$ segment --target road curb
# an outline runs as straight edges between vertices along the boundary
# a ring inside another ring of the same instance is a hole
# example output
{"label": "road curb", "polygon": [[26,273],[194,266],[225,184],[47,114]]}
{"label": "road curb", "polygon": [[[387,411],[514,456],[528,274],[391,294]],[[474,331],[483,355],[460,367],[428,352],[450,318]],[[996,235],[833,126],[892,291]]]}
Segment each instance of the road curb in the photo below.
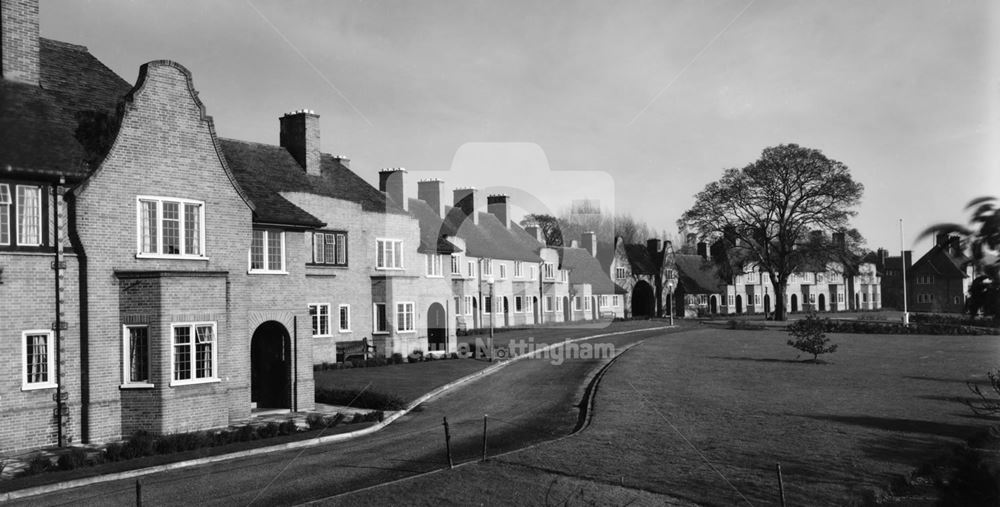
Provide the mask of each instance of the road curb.
{"label": "road curb", "polygon": [[49,493],[107,482],[135,478],[151,474],[288,450],[312,447],[354,439],[377,432],[422,404],[453,389],[494,373],[511,364],[524,359],[545,353],[553,348],[572,343],[606,337],[640,332],[670,329],[672,326],[661,326],[593,335],[556,342],[495,364],[444,385],[414,400],[403,410],[394,412],[375,425],[356,431],[263,447],[214,456],[181,461],[133,470],[73,480],[0,493],[0,502],[22,499]]}

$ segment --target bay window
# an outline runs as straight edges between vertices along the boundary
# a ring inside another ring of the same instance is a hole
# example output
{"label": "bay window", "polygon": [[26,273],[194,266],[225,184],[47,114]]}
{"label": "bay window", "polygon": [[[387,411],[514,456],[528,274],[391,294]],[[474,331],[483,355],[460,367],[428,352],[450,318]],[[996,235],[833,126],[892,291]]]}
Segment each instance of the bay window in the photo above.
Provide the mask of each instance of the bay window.
{"label": "bay window", "polygon": [[414,303],[410,302],[404,302],[396,304],[396,332],[411,332],[415,331],[414,316]]}
{"label": "bay window", "polygon": [[216,373],[217,354],[216,337],[216,324],[211,321],[201,323],[180,323],[172,325],[173,342],[172,347],[172,380],[171,385],[179,385],[205,382],[218,380]]}

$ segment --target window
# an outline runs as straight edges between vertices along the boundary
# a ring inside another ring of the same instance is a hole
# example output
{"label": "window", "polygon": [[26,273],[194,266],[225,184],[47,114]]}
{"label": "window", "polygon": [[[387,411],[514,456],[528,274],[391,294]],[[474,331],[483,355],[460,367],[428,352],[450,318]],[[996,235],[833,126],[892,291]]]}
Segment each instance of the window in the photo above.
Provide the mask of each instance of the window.
{"label": "window", "polygon": [[204,203],[196,201],[168,198],[146,197],[138,196],[138,251],[140,256],[169,256],[193,258],[204,258]]}
{"label": "window", "polygon": [[412,332],[415,330],[414,323],[414,303],[406,302],[396,304],[396,332]]}
{"label": "window", "polygon": [[309,309],[312,326],[312,336],[330,336],[330,304],[310,304]]}
{"label": "window", "polygon": [[373,333],[380,334],[385,334],[389,332],[387,310],[386,303],[373,303]]}
{"label": "window", "polygon": [[336,231],[332,232],[313,232],[313,264],[326,264],[340,266],[347,266],[348,262],[347,253],[347,233],[342,231]]}
{"label": "window", "polygon": [[844,301],[844,293],[840,292],[838,292],[837,295],[837,302],[839,303],[843,303]]}
{"label": "window", "polygon": [[699,294],[698,297],[698,304],[702,306],[707,305],[707,296],[704,294]]}
{"label": "window", "polygon": [[918,275],[916,278],[916,284],[934,284],[934,279],[933,275]]}
{"label": "window", "polygon": [[351,328],[350,321],[350,305],[346,304],[340,304],[339,307],[339,332],[350,332]]}
{"label": "window", "polygon": [[568,280],[568,270],[559,270],[559,278],[561,282],[567,282]]}
{"label": "window", "polygon": [[552,312],[553,306],[553,297],[551,296],[546,296],[544,300],[544,311],[547,312]]}
{"label": "window", "polygon": [[429,277],[442,277],[442,266],[443,260],[441,255],[437,254],[426,254],[426,275]]}
{"label": "window", "polygon": [[216,355],[217,351],[215,331],[216,327],[215,323],[184,323],[172,325],[173,332],[172,361],[172,380],[171,385],[179,385],[204,382],[217,380],[215,373]]}
{"label": "window", "polygon": [[933,294],[918,294],[918,303],[929,303],[933,302],[934,299]]}
{"label": "window", "polygon": [[862,294],[862,302],[867,303],[868,301],[868,293],[864,292]]}
{"label": "window", "polygon": [[822,273],[817,273],[816,276],[816,282],[818,283],[822,283],[824,280],[824,274]]}
{"label": "window", "polygon": [[554,263],[543,263],[543,277],[549,280],[554,279],[555,275],[554,274]]}
{"label": "window", "polygon": [[559,297],[555,297],[555,309],[558,313],[559,312],[563,311],[564,308],[563,299]]}
{"label": "window", "polygon": [[523,263],[520,261],[515,261],[514,264],[514,277],[517,278],[522,278],[523,276]]}
{"label": "window", "polygon": [[470,278],[474,278],[476,273],[476,265],[475,261],[468,261],[467,264],[467,276]]}
{"label": "window", "polygon": [[451,257],[451,273],[454,275],[461,275],[461,256],[453,254]]}
{"label": "window", "polygon": [[603,308],[607,307],[609,302],[608,300],[608,296],[604,295],[600,295],[602,296],[599,296],[599,307]]}
{"label": "window", "polygon": [[727,298],[727,303],[729,306],[733,306],[734,304],[734,295],[730,294]]}
{"label": "window", "polygon": [[615,294],[612,298],[613,306],[615,307],[619,307],[620,305],[620,296],[616,295]]}
{"label": "window", "polygon": [[533,299],[530,297],[525,297],[524,300],[524,313],[533,313]]}
{"label": "window", "polygon": [[54,375],[54,354],[52,350],[52,332],[48,330],[33,330],[22,333],[22,355],[23,377],[22,390],[53,388],[57,386]]}
{"label": "window", "polygon": [[17,185],[16,190],[17,240],[18,245],[27,246],[40,246],[42,242],[42,198],[41,188],[37,186]]}
{"label": "window", "polygon": [[0,245],[10,245],[10,233],[11,209],[12,200],[8,184],[0,184]]}
{"label": "window", "polygon": [[491,276],[493,272],[492,265],[492,259],[482,259],[482,274],[485,276]]}
{"label": "window", "polygon": [[627,268],[623,266],[616,266],[615,269],[615,278],[618,279],[623,279],[627,277]]}
{"label": "window", "polygon": [[814,304],[816,301],[816,296],[814,293],[810,293],[808,298],[809,302]]}
{"label": "window", "polygon": [[760,296],[759,294],[755,294],[754,297],[754,305],[760,305]]}
{"label": "window", "polygon": [[530,266],[529,267],[529,275],[530,279],[535,280],[537,279],[537,275],[536,266],[532,265]]}
{"label": "window", "polygon": [[499,279],[503,280],[507,278],[506,264],[502,263],[499,263]]}
{"label": "window", "polygon": [[150,355],[149,332],[147,325],[140,326],[124,326],[123,361],[123,386],[131,386],[152,387],[150,379]]}
{"label": "window", "polygon": [[515,296],[514,301],[515,302],[514,307],[514,312],[517,313],[521,313],[524,311],[523,306],[523,297],[521,296]]}
{"label": "window", "polygon": [[490,313],[494,311],[493,308],[493,300],[491,296],[484,296],[484,300],[483,311],[487,313]]}
{"label": "window", "polygon": [[377,250],[376,269],[403,269],[402,240],[382,239],[377,239]]}
{"label": "window", "polygon": [[267,272],[276,273],[285,273],[284,256],[284,231],[253,229],[252,234],[252,239],[250,253],[250,265],[249,269],[251,273]]}
{"label": "window", "polygon": [[472,315],[473,303],[473,297],[468,295],[464,296],[464,307],[466,315]]}
{"label": "window", "polygon": [[582,303],[582,298],[578,296],[573,297],[574,305],[574,310],[579,311],[583,310]]}
{"label": "window", "polygon": [[453,298],[454,302],[454,314],[456,315],[460,315],[462,314],[461,305],[461,298],[457,296]]}

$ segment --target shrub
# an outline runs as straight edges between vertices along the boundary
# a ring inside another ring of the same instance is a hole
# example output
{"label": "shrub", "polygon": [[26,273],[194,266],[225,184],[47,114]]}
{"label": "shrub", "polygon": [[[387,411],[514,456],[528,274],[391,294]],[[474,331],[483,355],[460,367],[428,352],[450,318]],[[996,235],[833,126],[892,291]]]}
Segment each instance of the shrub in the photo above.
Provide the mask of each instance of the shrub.
{"label": "shrub", "polygon": [[315,402],[333,405],[391,411],[402,410],[406,404],[402,399],[395,395],[387,394],[372,390],[363,391],[326,388],[316,388]]}
{"label": "shrub", "polygon": [[459,355],[457,352],[453,352],[450,354],[450,358],[453,359],[459,359]]}
{"label": "shrub", "polygon": [[404,359],[402,354],[397,352],[398,353],[393,353],[390,360],[391,364],[400,364],[404,363]]}
{"label": "shrub", "polygon": [[290,419],[280,423],[278,426],[278,435],[288,435],[296,433],[298,429],[294,421]]}
{"label": "shrub", "polygon": [[989,386],[985,392],[976,384],[971,382],[967,382],[967,387],[973,394],[977,395],[979,399],[974,401],[966,401],[966,403],[976,415],[988,415],[986,416],[1000,415],[1000,369],[987,371],[987,375],[989,382]]}
{"label": "shrub", "polygon": [[64,454],[60,455],[57,461],[57,467],[61,470],[71,470],[85,466],[87,463],[87,454],[86,450],[77,447],[69,448],[69,451]]}
{"label": "shrub", "polygon": [[279,427],[278,423],[274,422],[270,422],[266,424],[256,427],[255,430],[257,438],[261,439],[265,439],[270,438],[277,436],[279,431]]}
{"label": "shrub", "polygon": [[255,429],[249,425],[238,427],[233,436],[235,441],[239,442],[243,442],[250,441],[255,439],[256,435]]}
{"label": "shrub", "polygon": [[727,329],[738,330],[761,330],[766,329],[766,326],[762,324],[758,324],[750,321],[742,320],[729,320],[727,324]]}
{"label": "shrub", "polygon": [[309,413],[306,418],[306,422],[310,430],[318,429],[326,427],[326,423],[322,414],[314,413]]}
{"label": "shrub", "polygon": [[23,473],[26,475],[32,475],[46,472],[53,468],[53,464],[51,458],[48,457],[41,454],[37,454],[29,460]]}
{"label": "shrub", "polygon": [[110,462],[121,461],[122,457],[123,446],[119,443],[115,442],[110,444],[105,447],[104,452],[105,459]]}
{"label": "shrub", "polygon": [[411,352],[408,358],[408,362],[419,362],[424,360],[424,351],[418,349]]}
{"label": "shrub", "polygon": [[822,319],[814,313],[810,313],[805,319],[798,320],[788,327],[789,334],[795,339],[789,339],[787,344],[803,352],[813,355],[813,361],[815,362],[820,354],[832,353],[837,350],[837,344],[830,344],[830,339],[825,337],[825,332],[827,319]]}
{"label": "shrub", "polygon": [[148,432],[143,430],[139,430],[132,435],[123,446],[122,451],[122,457],[126,459],[132,459],[145,456],[151,456],[156,452],[154,447],[155,441],[154,436]]}

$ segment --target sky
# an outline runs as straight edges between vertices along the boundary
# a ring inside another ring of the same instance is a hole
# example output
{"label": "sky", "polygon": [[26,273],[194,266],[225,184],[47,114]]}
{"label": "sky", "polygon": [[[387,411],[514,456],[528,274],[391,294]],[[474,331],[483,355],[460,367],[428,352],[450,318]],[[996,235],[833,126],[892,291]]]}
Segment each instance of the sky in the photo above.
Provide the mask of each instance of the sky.
{"label": "sky", "polygon": [[982,195],[1000,196],[1000,35],[1000,3],[991,0],[773,1],[764,0],[648,1],[289,1],[267,0],[195,2],[41,0],[41,36],[83,45],[125,80],[134,83],[142,62],[169,58],[187,67],[220,136],[277,144],[279,115],[306,108],[321,115],[322,150],[351,158],[351,168],[376,186],[381,167],[405,167],[411,197],[418,179],[439,177],[450,187],[469,186],[512,194],[515,211],[562,211],[575,199],[597,199],[607,211],[628,213],[669,234],[677,234],[676,219],[695,203],[693,196],[727,169],[753,163],[765,147],[793,143],[817,149],[845,164],[866,189],[854,223],[871,247],[900,251],[900,218],[905,249],[926,250],[930,240],[914,243],[920,230],[936,222],[966,222],[965,203]]}

